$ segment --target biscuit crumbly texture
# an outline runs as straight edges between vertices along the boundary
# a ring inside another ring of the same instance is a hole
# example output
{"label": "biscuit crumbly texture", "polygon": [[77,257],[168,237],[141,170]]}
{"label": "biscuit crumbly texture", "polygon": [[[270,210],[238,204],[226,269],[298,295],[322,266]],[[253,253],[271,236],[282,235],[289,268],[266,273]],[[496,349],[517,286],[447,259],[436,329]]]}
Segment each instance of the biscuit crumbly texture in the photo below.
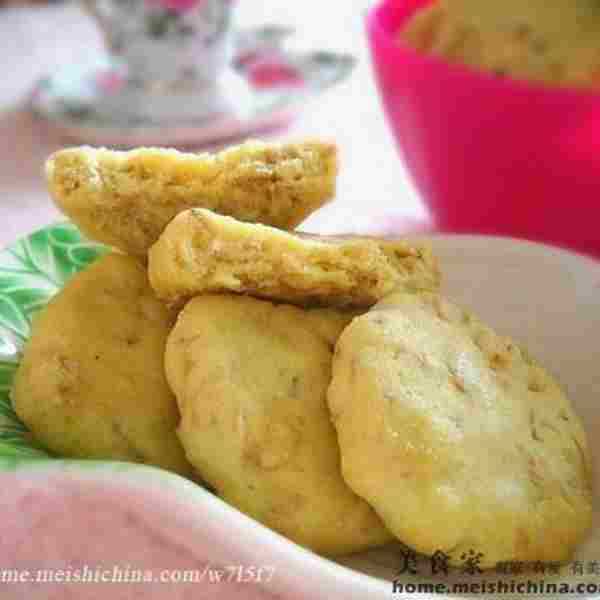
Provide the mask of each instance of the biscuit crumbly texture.
{"label": "biscuit crumbly texture", "polygon": [[357,237],[334,237],[293,234],[257,224],[248,224],[201,209],[193,209],[176,216],[149,252],[149,277],[158,297],[170,303],[177,304],[195,295],[210,292],[232,292],[302,305],[345,306],[370,306],[399,286],[432,289],[439,285],[439,273],[436,261],[427,245],[411,245],[405,241]]}
{"label": "biscuit crumbly texture", "polygon": [[99,259],[83,271],[75,275],[36,317],[16,375],[12,395],[14,409],[38,441],[57,455],[65,457],[131,461],[157,466],[191,477],[192,471],[176,434],[179,417],[176,401],[166,381],[163,366],[164,350],[168,334],[176,316],[154,297],[144,268],[133,257],[111,254]]}
{"label": "biscuit crumbly texture", "polygon": [[585,433],[567,398],[553,378],[523,350],[479,321],[475,316],[432,292],[391,294],[368,313],[353,320],[337,342],[328,399],[341,450],[343,476],[352,489],[372,505],[392,533],[417,551],[430,556],[438,550],[451,554],[453,564],[460,564],[462,553],[480,552],[482,568],[506,561],[567,561],[591,525],[591,469]]}
{"label": "biscuit crumbly texture", "polygon": [[596,0],[562,0],[551,2],[544,0],[504,0],[500,2],[483,2],[479,0],[437,0],[416,12],[401,33],[401,39],[420,51],[440,56],[452,62],[461,63],[493,74],[539,82],[555,86],[582,87],[597,87],[600,83],[600,3]]}
{"label": "biscuit crumbly texture", "polygon": [[310,214],[331,199],[335,192],[337,169],[337,151],[334,145],[317,141],[281,144],[250,141],[215,154],[182,153],[172,149],[142,148],[125,152],[84,147],[61,150],[50,157],[46,164],[47,184],[56,204],[90,238],[118,248],[129,254],[145,257],[148,248],[157,240],[167,223],[181,211],[194,207],[202,207],[246,221],[263,223],[283,229],[293,229]]}
{"label": "biscuit crumbly texture", "polygon": [[165,359],[167,378],[179,401],[182,417],[179,434],[189,459],[203,479],[214,487],[222,498],[257,520],[304,546],[325,554],[344,554],[383,544],[392,539],[373,510],[347,487],[341,476],[339,450],[327,408],[326,393],[330,379],[333,344],[353,314],[329,309],[305,309],[288,305],[277,305],[253,298],[230,295],[207,295],[194,298],[184,308],[168,341]]}

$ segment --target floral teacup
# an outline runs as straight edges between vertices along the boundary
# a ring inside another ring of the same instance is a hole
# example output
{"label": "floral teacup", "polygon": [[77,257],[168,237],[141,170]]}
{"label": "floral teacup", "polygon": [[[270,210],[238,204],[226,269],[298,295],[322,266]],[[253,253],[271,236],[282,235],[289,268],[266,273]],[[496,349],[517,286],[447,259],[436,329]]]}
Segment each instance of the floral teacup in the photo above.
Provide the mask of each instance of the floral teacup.
{"label": "floral teacup", "polygon": [[103,34],[108,53],[115,65],[121,65],[120,71],[112,69],[103,84],[112,87],[112,95],[107,99],[106,110],[159,119],[166,117],[183,116],[187,113],[211,113],[219,109],[218,80],[231,57],[232,31],[231,23],[233,0],[83,0],[84,5],[97,22]]}

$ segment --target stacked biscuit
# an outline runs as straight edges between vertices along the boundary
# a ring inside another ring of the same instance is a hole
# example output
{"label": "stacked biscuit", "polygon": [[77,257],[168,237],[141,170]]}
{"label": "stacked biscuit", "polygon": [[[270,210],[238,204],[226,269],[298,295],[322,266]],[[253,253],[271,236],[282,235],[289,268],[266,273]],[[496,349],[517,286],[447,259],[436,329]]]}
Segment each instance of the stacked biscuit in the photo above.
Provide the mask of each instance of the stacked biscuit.
{"label": "stacked biscuit", "polygon": [[246,144],[215,155],[192,155],[158,149],[121,153],[86,148],[61,151],[48,161],[48,185],[58,205],[92,238],[117,248],[71,280],[36,321],[17,375],[13,396],[16,411],[39,440],[59,455],[136,461],[157,465],[206,482],[226,501],[298,543],[327,555],[353,552],[397,538],[426,555],[443,550],[457,561],[464,548],[481,552],[486,567],[505,560],[566,560],[589,526],[591,512],[589,462],[584,432],[567,399],[552,378],[525,352],[440,295],[438,266],[428,246],[372,238],[311,236],[287,231],[333,196],[337,171],[336,151],[332,145],[314,142],[292,145]]}

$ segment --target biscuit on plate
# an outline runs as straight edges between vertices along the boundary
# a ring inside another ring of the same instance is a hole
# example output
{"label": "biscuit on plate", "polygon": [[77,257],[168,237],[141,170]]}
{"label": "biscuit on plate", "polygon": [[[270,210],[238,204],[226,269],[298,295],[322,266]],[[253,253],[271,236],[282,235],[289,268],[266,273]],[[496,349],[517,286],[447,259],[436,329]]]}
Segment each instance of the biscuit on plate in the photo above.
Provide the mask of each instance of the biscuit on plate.
{"label": "biscuit on plate", "polygon": [[352,489],[371,504],[387,526],[401,541],[427,556],[439,550],[451,555],[451,564],[462,564],[461,556],[481,552],[481,566],[490,567],[501,561],[562,561],[568,559],[591,525],[591,473],[585,431],[557,382],[518,346],[495,333],[472,315],[434,293],[395,293],[349,324],[337,342],[328,401],[341,448],[343,477]]}
{"label": "biscuit on plate", "polygon": [[328,309],[304,309],[235,295],[207,295],[194,298],[184,308],[168,340],[165,360],[167,377],[179,401],[182,417],[178,432],[189,460],[203,479],[214,488],[222,498],[247,514],[298,543],[323,554],[343,554],[382,544],[392,539],[372,509],[348,488],[341,477],[339,450],[326,403],[326,392],[330,379],[333,344],[353,315]]}
{"label": "biscuit on plate", "polygon": [[302,305],[347,306],[370,306],[399,286],[435,289],[440,284],[437,263],[427,244],[413,245],[405,241],[358,237],[331,237],[289,233],[262,225],[245,223],[201,209],[192,209],[178,215],[167,227],[149,253],[149,278],[159,298],[175,305],[195,295],[208,292],[232,292]]}
{"label": "biscuit on plate", "polygon": [[85,270],[75,275],[34,320],[31,334],[16,374],[12,397],[15,411],[39,442],[58,455],[67,457],[124,460],[158,466],[185,475],[192,473],[176,434],[179,417],[176,401],[165,379],[163,364],[166,339],[176,316],[154,297],[144,269],[135,258],[111,253],[99,259]]}
{"label": "biscuit on plate", "polygon": [[48,187],[58,207],[90,238],[118,248],[129,254],[145,257],[147,250],[157,239],[168,222],[180,212],[191,207],[203,207],[247,221],[258,222],[285,229],[292,229],[334,196],[337,172],[337,151],[335,145],[316,141],[282,144],[250,141],[215,154],[191,154],[169,149],[145,148],[124,152],[84,147],[61,150],[50,157],[46,165]]}

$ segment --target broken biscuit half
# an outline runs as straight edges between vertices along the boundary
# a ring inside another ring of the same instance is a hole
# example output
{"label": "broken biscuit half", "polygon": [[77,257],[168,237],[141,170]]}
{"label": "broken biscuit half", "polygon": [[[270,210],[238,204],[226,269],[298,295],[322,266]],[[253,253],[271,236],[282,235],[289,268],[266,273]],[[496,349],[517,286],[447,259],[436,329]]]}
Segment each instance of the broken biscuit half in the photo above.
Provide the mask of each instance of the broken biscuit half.
{"label": "broken biscuit half", "polygon": [[317,141],[279,144],[250,141],[215,154],[183,153],[172,149],[142,148],[130,151],[117,151],[101,148],[79,147],[62,150],[52,155],[46,163],[46,174],[49,190],[58,208],[73,221],[88,238],[116,247],[129,254],[143,257],[171,220],[181,211],[194,207],[208,208],[218,213],[233,216],[243,221],[257,222],[284,229],[292,229],[334,196],[338,169],[336,145]]}
{"label": "broken biscuit half", "polygon": [[179,214],[167,227],[157,242],[150,250],[148,264],[150,281],[158,297],[173,305],[180,305],[191,297],[205,293],[237,293],[305,306],[368,307],[397,288],[438,289],[440,276],[437,263],[429,246],[425,244],[412,244],[404,240],[391,240],[353,236],[335,237],[290,233],[262,225],[245,223],[202,209],[193,209]]}

